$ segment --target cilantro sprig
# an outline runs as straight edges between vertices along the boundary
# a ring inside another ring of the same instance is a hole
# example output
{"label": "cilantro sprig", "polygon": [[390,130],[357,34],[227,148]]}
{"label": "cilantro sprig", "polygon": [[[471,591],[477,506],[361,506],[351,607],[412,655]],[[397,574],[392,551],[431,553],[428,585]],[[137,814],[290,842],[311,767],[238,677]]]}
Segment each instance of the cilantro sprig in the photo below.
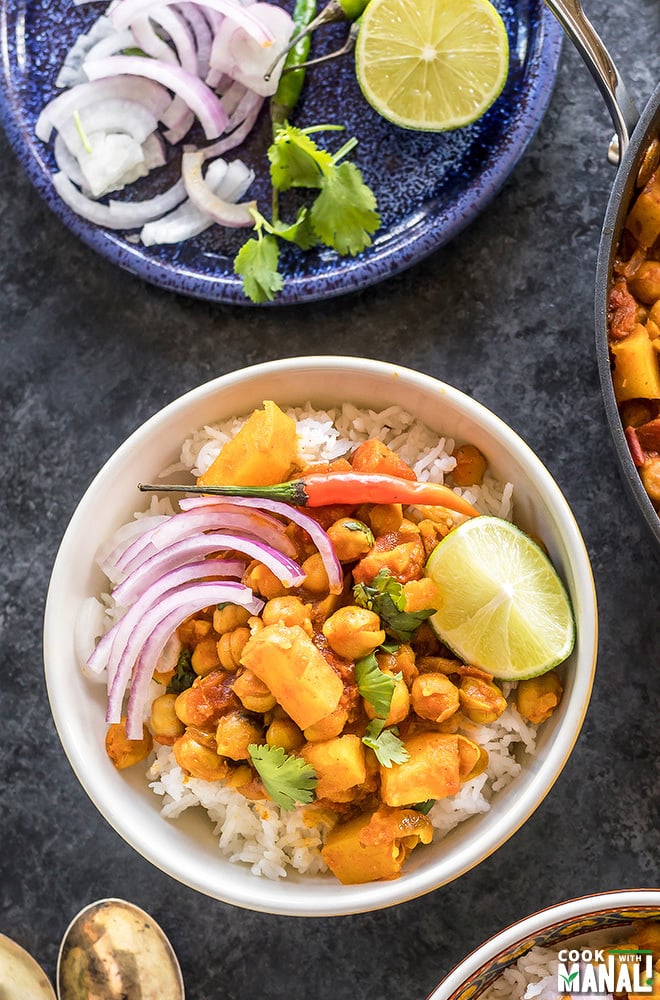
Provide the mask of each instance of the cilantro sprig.
{"label": "cilantro sprig", "polygon": [[405,612],[405,595],[402,584],[384,567],[379,571],[370,584],[356,584],[354,588],[354,597],[356,604],[377,613],[386,631],[401,642],[409,642],[417,629],[423,622],[436,612],[433,608],[412,612]]}
{"label": "cilantro sprig", "polygon": [[394,764],[400,764],[406,762],[409,758],[409,754],[399,736],[398,726],[384,728],[384,719],[376,718],[369,723],[362,739],[363,743],[372,749],[380,763],[386,767],[390,767]]}
{"label": "cilantro sprig", "polygon": [[[315,192],[310,201],[300,207],[295,222],[284,222],[275,213],[271,222],[259,210],[253,210],[256,236],[248,240],[239,251],[234,262],[234,272],[242,277],[245,294],[255,303],[271,302],[283,286],[283,278],[279,270],[279,240],[293,243],[305,251],[316,245],[326,245],[340,254],[354,256],[372,244],[371,237],[380,225],[375,196],[364,182],[359,168],[344,158],[357,146],[357,138],[349,139],[334,154],[320,147],[311,137],[314,132],[342,130],[342,126],[322,125],[301,129],[285,123],[277,130],[268,152],[271,180],[276,196],[293,188]],[[273,204],[280,205],[277,196]]]}
{"label": "cilantro sprig", "polygon": [[313,767],[302,759],[292,755],[287,755],[283,748],[265,745],[249,744],[248,750],[253,764],[260,777],[265,789],[274,801],[286,811],[291,811],[299,804],[310,803],[314,797],[314,790],[317,784],[317,777]]}

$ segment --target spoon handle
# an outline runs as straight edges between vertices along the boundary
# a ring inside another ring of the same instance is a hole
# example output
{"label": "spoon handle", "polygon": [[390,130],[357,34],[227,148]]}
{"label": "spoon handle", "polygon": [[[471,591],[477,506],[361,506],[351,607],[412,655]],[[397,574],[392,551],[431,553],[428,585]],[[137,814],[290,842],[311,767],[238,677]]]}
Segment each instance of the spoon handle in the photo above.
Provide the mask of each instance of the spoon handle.
{"label": "spoon handle", "polygon": [[579,0],[545,0],[546,5],[556,17],[585,61],[603,96],[614,125],[618,139],[618,151],[614,142],[610,146],[608,157],[612,163],[618,163],[629,143],[630,137],[640,116],[618,70],[606,46],[585,14]]}

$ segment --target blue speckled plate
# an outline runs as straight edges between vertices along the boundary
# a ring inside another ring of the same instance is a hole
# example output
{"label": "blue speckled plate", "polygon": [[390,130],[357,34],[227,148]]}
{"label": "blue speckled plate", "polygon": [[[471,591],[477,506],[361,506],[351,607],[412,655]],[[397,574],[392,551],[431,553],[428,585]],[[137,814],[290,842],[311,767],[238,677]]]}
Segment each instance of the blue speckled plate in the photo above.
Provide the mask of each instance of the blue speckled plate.
{"label": "blue speckled plate", "polygon": [[[345,57],[309,74],[294,123],[340,122],[361,141],[353,157],[376,194],[383,223],[371,247],[355,258],[340,258],[329,249],[304,253],[292,247],[282,254],[285,287],[275,302],[282,304],[309,301],[342,294],[379,282],[424,258],[452,238],[478,214],[504,183],[538,127],[550,98],[561,47],[562,30],[540,0],[494,0],[507,25],[512,61],[507,85],[497,102],[477,124],[451,133],[427,134],[405,131],[386,123],[363,101],[354,76],[352,57]],[[0,97],[0,119],[19,158],[35,186],[61,220],[95,250],[122,267],[161,287],[209,300],[243,304],[247,302],[233,270],[233,258],[246,234],[214,228],[177,247],[145,248],[77,217],[58,197],[49,178],[55,167],[52,151],[34,136],[34,124],[41,108],[56,92],[54,82],[67,49],[103,8],[96,3],[75,7],[70,0],[0,0],[0,48],[3,76]],[[258,171],[251,194],[264,204],[270,203],[265,155],[271,129],[265,112],[240,155]],[[342,28],[325,28],[319,45],[333,47],[342,40]],[[177,171],[175,158],[158,179],[158,190],[168,184],[164,173]],[[155,193],[154,179],[144,180],[140,198]]]}

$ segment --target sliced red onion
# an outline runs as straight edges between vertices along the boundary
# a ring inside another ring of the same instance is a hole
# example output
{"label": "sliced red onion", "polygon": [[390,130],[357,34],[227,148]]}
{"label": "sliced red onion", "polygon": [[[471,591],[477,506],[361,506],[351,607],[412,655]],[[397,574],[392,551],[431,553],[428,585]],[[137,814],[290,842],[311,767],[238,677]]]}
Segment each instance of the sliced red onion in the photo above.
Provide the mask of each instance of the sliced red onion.
{"label": "sliced red onion", "polygon": [[238,81],[233,81],[223,94],[220,100],[230,120],[232,115],[247,92],[246,86]]}
{"label": "sliced red onion", "polygon": [[150,11],[149,18],[162,28],[168,35],[174,47],[180,66],[189,73],[202,78],[199,68],[193,33],[188,23],[178,10],[172,7],[164,6],[158,6]]}
{"label": "sliced red onion", "polygon": [[87,662],[88,669],[97,674],[107,665],[107,685],[110,690],[115,681],[115,677],[132,631],[148,611],[156,606],[164,596],[173,591],[179,592],[182,587],[204,579],[217,578],[222,575],[219,570],[220,561],[211,559],[184,564],[158,577],[146,588],[118,622],[102,637]]}
{"label": "sliced red onion", "polygon": [[[148,536],[143,536],[124,553],[118,567],[128,574],[138,567],[145,559],[183,538],[210,531],[222,532],[222,537],[238,537],[256,544],[264,544],[284,558],[291,558],[286,554],[292,552],[292,543],[284,531],[284,526],[277,522],[273,525],[264,520],[259,520],[251,516],[240,517],[233,513],[205,511],[177,515]],[[290,565],[295,575],[301,568],[291,561]],[[219,548],[228,547],[220,545],[221,537],[219,534]],[[287,580],[290,574],[285,570],[285,576]],[[240,536],[235,536],[235,531],[241,532]]]}
{"label": "sliced red onion", "polygon": [[122,75],[144,77],[157,81],[182,98],[198,118],[208,140],[219,137],[226,127],[228,119],[216,95],[200,79],[177,66],[170,65],[159,60],[135,56],[113,56],[105,59],[95,60],[84,64],[85,71],[91,80]]}
{"label": "sliced red onion", "polygon": [[185,19],[189,25],[194,37],[198,68],[198,75],[204,80],[209,70],[209,60],[213,39],[213,35],[208,21],[198,6],[190,1],[177,4],[177,9]]}
{"label": "sliced red onion", "polygon": [[73,211],[92,222],[110,229],[121,230],[139,228],[173,208],[183,200],[186,194],[184,184],[180,181],[158,196],[142,202],[123,202],[111,201],[108,206],[93,201],[85,197],[68,179],[62,172],[53,175],[52,180],[55,189],[63,200]]}
{"label": "sliced red onion", "polygon": [[125,76],[119,76],[114,78],[82,83],[59,95],[52,100],[42,109],[35,127],[35,133],[42,142],[48,142],[53,128],[59,129],[62,121],[70,118],[75,111],[82,112],[83,108],[106,99],[122,98],[132,100],[142,105],[159,118],[172,101],[166,89],[155,81]]}
{"label": "sliced red onion", "polygon": [[124,524],[113,533],[99,548],[96,554],[96,562],[112,582],[113,578],[109,570],[114,570],[121,555],[132,541],[141,535],[151,530],[171,516],[167,514],[147,514]]}
{"label": "sliced red onion", "polygon": [[[238,583],[202,581],[179,586],[165,594],[160,601],[143,615],[130,633],[120,657],[109,695],[106,718],[109,723],[120,721],[123,698],[136,662],[142,651],[143,646],[157,627],[167,621],[167,634],[162,636],[162,644],[158,650],[158,655],[175,628],[193,613],[214,604],[221,603],[239,604],[256,614],[263,606],[263,602],[254,598],[252,591]],[[142,707],[144,701],[140,698],[143,689],[137,672],[133,679],[136,690],[132,692],[132,703],[127,730],[128,738],[142,738],[142,716],[137,706]],[[139,721],[139,734],[134,736]],[[147,677],[147,689],[151,676]]]}
{"label": "sliced red onion", "polygon": [[222,138],[210,146],[207,147],[203,150],[205,159],[221,156],[240,145],[250,133],[255,124],[264,101],[264,98],[259,98],[253,109],[247,116],[243,123],[227,136]]}
{"label": "sliced red onion", "polygon": [[102,58],[116,54],[130,48],[139,47],[136,39],[133,33],[129,28],[122,31],[114,31],[99,41],[87,52],[86,59]]}
{"label": "sliced red onion", "polygon": [[[212,533],[181,539],[164,549],[154,554],[143,562],[132,572],[126,576],[113,592],[114,599],[121,606],[127,607],[135,601],[141,593],[159,577],[187,563],[194,562],[218,552],[218,542]],[[240,577],[245,569],[245,562],[235,559],[215,559],[217,575]]]}
{"label": "sliced red onion", "polygon": [[[341,566],[331,541],[327,533],[318,522],[297,508],[283,502],[265,499],[223,496],[220,502],[224,505],[246,506],[280,515],[297,524],[307,532],[321,555],[329,580],[331,593],[340,593],[343,586],[343,576]],[[179,501],[179,506],[185,511],[208,507],[212,508],[219,499],[212,497],[185,497]]]}
{"label": "sliced red onion", "polygon": [[175,52],[158,33],[149,17],[145,15],[136,19],[132,23],[131,28],[138,48],[153,58],[174,65],[178,65],[178,60]]}
{"label": "sliced red onion", "polygon": [[202,168],[207,154],[203,151],[188,151],[183,153],[182,162],[182,175],[187,193],[191,200],[199,209],[221,225],[233,228],[254,227],[254,220],[250,210],[256,208],[256,201],[235,203],[228,202],[214,193],[203,177]]}
{"label": "sliced red onion", "polygon": [[193,112],[186,108],[183,115],[179,116],[176,123],[163,134],[170,145],[175,145],[185,137],[193,126],[195,119]]}
{"label": "sliced red onion", "polygon": [[[268,26],[250,12],[249,8],[245,8],[236,0],[204,0],[203,7],[216,11],[240,26],[261,46],[268,47],[272,45],[274,38]],[[148,13],[152,8],[170,4],[176,0],[120,0],[109,14],[116,29],[128,28],[136,18]]]}
{"label": "sliced red onion", "polygon": [[[207,556],[218,551],[217,543],[209,542],[210,536],[199,536],[195,539],[185,539],[153,557],[141,566],[113,591],[113,596],[118,606],[128,609],[112,628],[103,634],[103,628],[96,634],[101,636],[97,644],[85,657],[88,669],[98,675],[110,664],[111,654],[118,631],[118,627],[146,591],[164,577],[181,568],[199,563]],[[209,571],[197,575],[229,578],[242,575],[246,564],[240,560],[208,559]],[[117,663],[116,657],[108,676],[110,683]],[[192,574],[188,573],[183,579],[190,579]]]}
{"label": "sliced red onion", "polygon": [[[212,68],[222,71],[262,96],[270,96],[277,90],[284,60],[280,61],[269,75],[273,62],[272,50],[264,48],[241,26],[226,18],[215,37],[210,62]],[[250,12],[268,27],[273,37],[274,49],[284,49],[294,31],[294,23],[290,16],[283,8],[267,3],[258,2],[251,5]]]}
{"label": "sliced red onion", "polygon": [[148,171],[164,165],[166,161],[162,141],[158,133],[154,131],[145,141],[142,146],[145,166]]}

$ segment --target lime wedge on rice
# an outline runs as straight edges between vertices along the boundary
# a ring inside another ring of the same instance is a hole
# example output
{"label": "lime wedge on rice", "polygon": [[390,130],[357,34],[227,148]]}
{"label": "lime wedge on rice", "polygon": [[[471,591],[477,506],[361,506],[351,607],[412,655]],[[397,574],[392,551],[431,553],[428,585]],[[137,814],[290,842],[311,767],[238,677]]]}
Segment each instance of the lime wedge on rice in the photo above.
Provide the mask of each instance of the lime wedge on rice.
{"label": "lime wedge on rice", "polygon": [[480,516],[465,522],[450,532],[433,550],[426,567],[426,573],[437,585],[439,592],[439,609],[429,620],[440,639],[465,662],[483,669],[500,679],[519,680],[540,675],[561,663],[572,651],[575,639],[575,626],[570,602],[563,584],[547,556],[531,538],[510,522],[496,517]]}
{"label": "lime wedge on rice", "polygon": [[362,17],[356,47],[356,71],[359,84],[366,99],[383,117],[404,128],[433,131],[454,129],[476,121],[499,96],[507,79],[509,63],[508,37],[501,17],[489,0],[370,0]]}

